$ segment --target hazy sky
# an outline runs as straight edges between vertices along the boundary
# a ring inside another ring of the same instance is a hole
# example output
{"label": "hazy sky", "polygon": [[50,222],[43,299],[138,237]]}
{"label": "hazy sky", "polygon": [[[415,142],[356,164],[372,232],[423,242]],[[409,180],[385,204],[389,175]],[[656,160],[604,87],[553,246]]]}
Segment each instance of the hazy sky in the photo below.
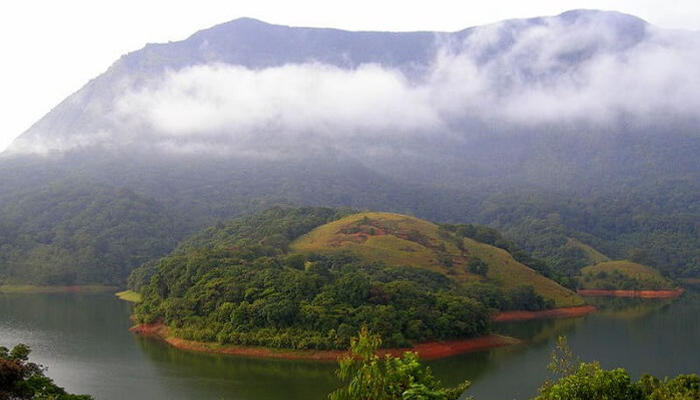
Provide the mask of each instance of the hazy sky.
{"label": "hazy sky", "polygon": [[452,31],[505,19],[557,14],[568,9],[589,8],[616,10],[633,14],[661,27],[700,30],[700,0],[529,0],[451,1],[435,0],[424,2],[361,0],[338,2],[323,0],[274,1],[270,0],[230,1],[123,0],[110,2],[91,0],[28,0],[20,2],[6,2],[0,5],[0,47],[3,53],[0,70],[0,150],[63,99],[103,71],[122,54],[141,48],[147,43],[181,40],[198,30],[245,15],[273,23],[302,26],[333,27],[354,30],[435,30]]}

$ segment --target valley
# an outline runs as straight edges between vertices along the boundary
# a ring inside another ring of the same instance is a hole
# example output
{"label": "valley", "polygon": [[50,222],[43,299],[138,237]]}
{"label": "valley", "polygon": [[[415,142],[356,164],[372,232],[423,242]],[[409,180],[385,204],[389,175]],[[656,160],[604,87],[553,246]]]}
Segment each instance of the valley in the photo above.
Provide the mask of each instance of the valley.
{"label": "valley", "polygon": [[[634,15],[616,11],[577,9],[540,16],[536,14],[453,30],[362,31],[274,24],[245,16],[137,49],[103,64],[109,67],[59,102],[0,151],[0,399],[26,400],[209,399],[455,400],[473,395],[475,399],[589,400],[696,400],[700,394],[699,338],[700,226],[700,35],[698,31],[661,27]],[[14,100],[42,94],[34,85],[14,94],[5,116],[8,121],[22,114]],[[158,15],[152,28],[183,22]],[[60,61],[51,50],[40,65],[47,69]],[[97,54],[84,53],[69,73]],[[1,35],[21,44],[28,36]],[[119,26],[119,37],[133,33]]]}

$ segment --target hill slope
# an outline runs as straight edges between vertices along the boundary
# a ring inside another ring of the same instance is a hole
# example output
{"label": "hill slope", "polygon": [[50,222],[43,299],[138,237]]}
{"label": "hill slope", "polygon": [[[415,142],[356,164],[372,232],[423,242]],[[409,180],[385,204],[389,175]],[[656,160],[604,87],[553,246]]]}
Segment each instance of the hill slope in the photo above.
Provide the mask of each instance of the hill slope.
{"label": "hill slope", "polygon": [[[700,136],[698,132],[700,34],[659,29],[635,17],[614,12],[579,10],[552,16],[509,21],[452,32],[361,32],[281,26],[248,19],[234,20],[196,33],[182,41],[150,45],[121,57],[106,71],[52,109],[0,155],[0,205],[17,202],[24,191],[40,191],[61,181],[113,186],[153,200],[195,228],[276,205],[351,207],[407,213],[439,222],[474,222],[498,228],[519,246],[573,278],[589,262],[583,250],[565,245],[574,236],[616,259],[626,258],[653,266],[669,276],[699,276],[698,194],[700,190]],[[12,241],[0,237],[0,249]],[[137,242],[127,250],[141,251]]]}
{"label": "hill slope", "polygon": [[673,289],[675,286],[672,282],[665,278],[657,271],[650,267],[624,260],[604,262],[591,266],[582,269],[579,281],[582,289],[626,290],[654,290]]}
{"label": "hill slope", "polygon": [[121,285],[132,270],[146,261],[164,255],[173,248],[184,230],[182,221],[176,220],[171,213],[155,201],[138,195],[128,190],[102,185],[74,184],[58,184],[38,190],[29,189],[5,204],[0,204],[0,283],[29,283],[39,285],[75,285],[96,284]]}
{"label": "hill slope", "polygon": [[416,342],[480,336],[488,332],[492,308],[540,310],[555,305],[574,305],[580,300],[577,296],[515,261],[503,250],[470,240],[458,241],[456,237],[432,223],[404,215],[381,213],[364,213],[348,215],[348,211],[325,208],[272,208],[258,215],[237,219],[208,228],[184,241],[169,255],[153,263],[147,263],[133,272],[130,281],[131,288],[141,293],[143,301],[134,307],[134,317],[143,324],[162,320],[176,337],[204,342],[302,349],[346,348],[350,337],[363,325],[382,335],[386,346],[407,346]]}
{"label": "hill slope", "polygon": [[566,245],[568,247],[579,250],[583,252],[587,261],[592,264],[596,264],[605,262],[610,261],[610,258],[591,246],[580,241],[580,240],[573,238],[568,238]]}
{"label": "hill slope", "polygon": [[[389,213],[366,212],[349,216],[316,228],[290,244],[292,250],[306,253],[315,252],[328,253],[347,252],[357,255],[366,260],[383,262],[388,265],[417,267],[444,274],[462,284],[478,282],[491,282],[504,289],[511,289],[524,285],[531,285],[539,295],[554,302],[557,308],[582,304],[582,299],[569,290],[544,277],[528,267],[518,262],[505,250],[467,238],[461,238],[433,223],[413,217]],[[480,260],[487,266],[485,273],[472,265]]]}

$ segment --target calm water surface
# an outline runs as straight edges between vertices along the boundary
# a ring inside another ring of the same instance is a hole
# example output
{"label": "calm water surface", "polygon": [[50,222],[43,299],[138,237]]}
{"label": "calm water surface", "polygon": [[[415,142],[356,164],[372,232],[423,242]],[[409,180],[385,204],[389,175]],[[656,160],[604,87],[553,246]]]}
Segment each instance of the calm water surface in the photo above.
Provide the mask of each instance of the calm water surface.
{"label": "calm water surface", "polygon": [[[10,346],[21,341],[33,347],[32,359],[49,367],[49,375],[72,392],[93,394],[96,399],[228,399],[233,400],[274,399],[297,400],[323,399],[337,384],[333,374],[335,364],[292,361],[262,360],[201,354],[178,350],[156,340],[142,338],[128,332],[130,306],[109,294],[62,293],[58,294],[0,294],[0,345]],[[546,366],[549,353],[557,336],[566,335],[573,350],[585,360],[599,360],[605,368],[624,366],[635,376],[647,372],[660,376],[700,371],[700,294],[694,289],[675,301],[659,300],[601,300],[597,303],[601,311],[583,318],[497,324],[496,331],[526,340],[527,344],[467,354],[430,362],[435,373],[447,383],[453,384],[465,379],[471,379],[474,386],[467,392],[478,400],[503,399],[526,399],[534,395],[539,384],[547,375]]]}

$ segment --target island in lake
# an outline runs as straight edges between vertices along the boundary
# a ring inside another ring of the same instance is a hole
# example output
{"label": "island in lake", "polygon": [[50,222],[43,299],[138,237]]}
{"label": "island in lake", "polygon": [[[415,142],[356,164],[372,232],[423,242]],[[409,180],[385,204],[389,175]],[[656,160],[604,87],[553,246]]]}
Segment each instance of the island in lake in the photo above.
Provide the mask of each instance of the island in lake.
{"label": "island in lake", "polygon": [[474,225],[440,225],[405,215],[375,212],[356,212],[326,208],[274,208],[255,216],[233,220],[226,224],[210,227],[184,241],[170,255],[136,269],[128,281],[141,300],[135,305],[133,318],[141,324],[133,331],[162,337],[177,347],[203,351],[287,358],[334,359],[349,347],[350,339],[364,326],[382,336],[385,351],[398,353],[411,348],[428,359],[461,352],[516,343],[514,339],[491,334],[491,320],[581,315],[593,310],[580,296],[525,264],[535,260],[519,250],[493,229]]}

